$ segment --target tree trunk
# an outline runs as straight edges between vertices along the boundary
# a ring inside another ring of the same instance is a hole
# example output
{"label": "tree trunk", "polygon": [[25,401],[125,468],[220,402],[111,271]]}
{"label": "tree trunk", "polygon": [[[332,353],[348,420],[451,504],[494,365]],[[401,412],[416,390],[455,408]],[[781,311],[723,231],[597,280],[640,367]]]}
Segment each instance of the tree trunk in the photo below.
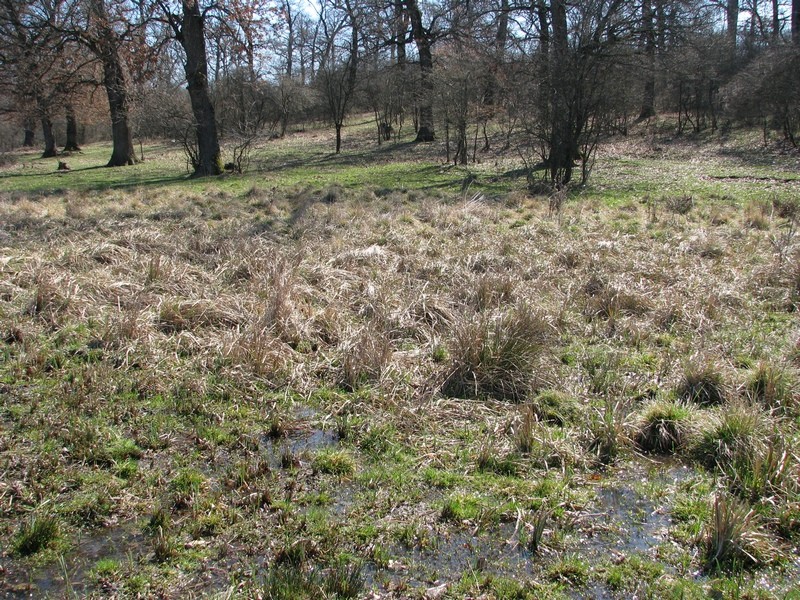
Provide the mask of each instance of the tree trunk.
{"label": "tree trunk", "polygon": [[103,69],[103,82],[108,98],[111,121],[113,146],[112,155],[106,166],[110,167],[132,165],[137,162],[129,121],[129,101],[127,80],[119,53],[117,33],[111,28],[104,0],[92,0],[90,7],[97,29],[97,38],[91,47],[102,63]]}
{"label": "tree trunk", "polygon": [[772,0],[772,19],[771,36],[774,42],[775,41],[779,40],[780,34],[780,9],[778,0]]}
{"label": "tree trunk", "polygon": [[548,20],[548,9],[544,0],[538,0],[536,3],[536,10],[539,29],[539,52],[543,57],[547,57],[549,53],[550,40],[550,36]]}
{"label": "tree trunk", "polygon": [[336,143],[336,149],[334,153],[339,154],[341,150],[341,139],[342,123],[340,122],[335,123]]}
{"label": "tree trunk", "polygon": [[467,128],[467,124],[465,120],[460,117],[456,124],[457,136],[458,135],[456,152],[454,159],[454,164],[466,165],[468,162]]}
{"label": "tree trunk", "polygon": [[35,119],[30,117],[26,117],[23,124],[24,130],[24,136],[23,147],[33,147],[35,142]]}
{"label": "tree trunk", "polygon": [[412,32],[418,52],[421,76],[418,93],[419,121],[416,142],[432,142],[435,138],[435,134],[431,96],[433,86],[431,79],[433,64],[431,45],[429,34],[422,25],[422,15],[416,0],[405,0],[411,22]]}
{"label": "tree trunk", "polygon": [[654,18],[652,7],[649,0],[644,0],[642,7],[642,24],[645,65],[642,104],[638,121],[643,121],[655,116],[655,76],[656,60],[655,51],[656,47]]}
{"label": "tree trunk", "polygon": [[727,0],[726,9],[726,19],[727,23],[726,36],[730,54],[732,58],[736,51],[738,27],[739,9],[739,0]]}
{"label": "tree trunk", "polygon": [[106,76],[104,82],[109,102],[112,130],[112,142],[113,146],[112,155],[106,166],[110,167],[134,165],[137,161],[128,120],[128,104],[127,91],[112,82],[117,79],[114,73],[117,69],[111,65],[104,65],[104,72]]}
{"label": "tree trunk", "polygon": [[573,170],[572,112],[568,96],[570,92],[570,82],[567,76],[571,71],[568,61],[568,36],[566,6],[565,0],[552,0],[551,8],[552,18],[552,51],[550,67],[550,82],[552,90],[551,103],[552,126],[548,160],[552,184],[559,188],[569,183]]}
{"label": "tree trunk", "polygon": [[800,46],[800,0],[792,0],[791,13],[791,39],[794,44]]}
{"label": "tree trunk", "polygon": [[287,27],[287,43],[286,54],[287,58],[286,69],[286,74],[290,79],[293,75],[293,59],[295,42],[294,35],[294,18],[292,14],[292,10],[291,3],[288,1],[284,3],[285,19]]}
{"label": "tree trunk", "polygon": [[64,149],[65,152],[80,151],[77,139],[78,135],[77,128],[77,121],[73,107],[70,105],[66,105],[66,141]]}
{"label": "tree trunk", "polygon": [[[497,26],[495,38],[495,53],[490,67],[489,80],[484,96],[484,103],[487,107],[493,105],[498,94],[498,87],[499,87],[497,74],[505,60],[505,53],[508,36],[509,4],[508,0],[501,0],[501,5],[499,13],[497,17]],[[486,150],[488,150],[488,137]]]}
{"label": "tree trunk", "polygon": [[49,158],[57,156],[56,146],[56,142],[53,130],[52,122],[49,116],[43,115],[41,118],[43,136],[45,144],[45,148],[41,158]]}
{"label": "tree trunk", "polygon": [[402,0],[396,0],[394,5],[395,17],[395,30],[397,54],[396,59],[401,70],[405,69],[406,63],[406,42],[407,24],[405,20],[405,15]]}
{"label": "tree trunk", "polygon": [[184,0],[181,32],[179,40],[186,54],[185,71],[192,110],[194,116],[198,150],[197,163],[193,165],[195,177],[221,174],[222,170],[220,149],[218,140],[214,108],[210,98],[208,86],[208,72],[204,30],[204,18],[199,7],[198,0]]}

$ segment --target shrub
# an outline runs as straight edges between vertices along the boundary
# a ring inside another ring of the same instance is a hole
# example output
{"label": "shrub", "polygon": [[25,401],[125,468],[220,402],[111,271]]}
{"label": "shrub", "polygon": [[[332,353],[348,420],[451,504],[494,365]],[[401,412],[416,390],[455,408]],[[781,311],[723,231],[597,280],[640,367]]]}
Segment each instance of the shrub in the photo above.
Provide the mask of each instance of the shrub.
{"label": "shrub", "polygon": [[660,454],[671,454],[683,448],[692,432],[692,426],[691,422],[692,412],[690,408],[674,402],[662,401],[656,401],[646,408],[641,417],[634,440],[638,447],[644,451]]}
{"label": "shrub", "polygon": [[475,398],[486,397],[517,402],[523,401],[535,388],[535,372],[549,335],[550,328],[543,318],[524,304],[494,320],[482,315],[475,320],[461,322],[456,328],[450,351],[451,361],[448,373],[442,386],[442,392],[448,396]]}

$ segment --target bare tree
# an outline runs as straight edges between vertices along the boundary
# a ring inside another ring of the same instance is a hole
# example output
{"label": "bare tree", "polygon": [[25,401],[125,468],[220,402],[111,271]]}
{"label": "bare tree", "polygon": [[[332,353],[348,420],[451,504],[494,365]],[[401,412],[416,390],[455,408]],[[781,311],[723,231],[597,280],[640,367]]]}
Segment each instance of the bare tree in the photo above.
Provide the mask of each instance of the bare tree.
{"label": "bare tree", "polygon": [[[131,34],[140,23],[135,22],[126,7],[119,4],[111,4],[112,0],[75,0],[67,8],[66,17],[58,29],[65,36],[76,40],[90,50],[102,65],[102,82],[108,98],[113,146],[112,155],[106,166],[112,167],[136,164],[137,160],[132,138],[132,132],[129,121],[130,103],[130,84],[128,72],[121,53],[123,46],[131,40]],[[114,11],[109,10],[110,3]]]}
{"label": "bare tree", "polygon": [[194,120],[197,154],[191,158],[193,170],[193,176],[197,177],[220,174],[222,170],[221,155],[214,107],[209,93],[208,70],[205,36],[205,24],[208,13],[215,5],[201,8],[199,0],[182,0],[179,8],[168,5],[165,0],[157,0],[175,39],[180,43],[185,55],[184,69]]}
{"label": "bare tree", "polygon": [[56,141],[53,129],[53,119],[80,83],[79,73],[84,64],[79,55],[75,60],[65,61],[65,54],[75,49],[67,49],[67,41],[56,31],[61,15],[58,11],[58,7],[47,3],[34,3],[15,0],[1,0],[0,5],[0,71],[3,76],[0,80],[9,96],[13,98],[17,110],[24,115],[27,143],[33,144],[33,118],[40,120],[45,147],[42,156],[46,158],[57,155]]}
{"label": "bare tree", "polygon": [[420,71],[420,76],[417,93],[417,99],[419,115],[416,142],[430,142],[435,140],[435,134],[432,101],[433,82],[431,77],[433,70],[433,60],[432,47],[435,36],[431,29],[424,26],[422,14],[417,0],[404,0],[405,7],[409,18],[413,38],[417,48]]}
{"label": "bare tree", "polygon": [[322,6],[319,15],[319,23],[324,34],[322,58],[317,73],[317,86],[321,94],[327,115],[335,127],[336,137],[335,149],[337,154],[341,151],[341,135],[344,122],[350,108],[355,93],[359,64],[359,43],[360,27],[359,16],[356,12],[356,6],[352,0],[343,0],[342,4],[333,3]]}

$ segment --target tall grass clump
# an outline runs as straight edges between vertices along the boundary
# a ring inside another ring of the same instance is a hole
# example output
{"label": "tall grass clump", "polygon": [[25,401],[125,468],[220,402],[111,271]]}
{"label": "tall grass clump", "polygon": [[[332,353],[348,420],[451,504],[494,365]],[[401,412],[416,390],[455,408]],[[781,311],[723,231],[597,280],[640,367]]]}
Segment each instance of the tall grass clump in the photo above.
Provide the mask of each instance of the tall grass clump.
{"label": "tall grass clump", "polygon": [[756,407],[744,404],[735,404],[724,410],[713,425],[701,435],[693,451],[696,458],[709,469],[715,469],[725,476],[729,490],[745,500],[753,502],[782,497],[794,487],[792,476],[793,457],[785,442],[773,435],[774,424]]}
{"label": "tall grass clump", "polygon": [[369,327],[363,330],[350,341],[345,349],[345,354],[342,367],[343,387],[350,391],[354,391],[366,384],[379,382],[382,375],[389,365],[392,358],[393,350],[390,340],[386,334],[376,328]]}
{"label": "tall grass clump", "polygon": [[614,401],[606,397],[603,407],[595,412],[590,420],[585,436],[587,449],[601,465],[607,465],[612,463],[618,458],[622,451],[629,442],[625,422],[627,411],[622,400]]}
{"label": "tall grass clump", "polygon": [[760,451],[760,446],[768,434],[763,417],[755,407],[737,403],[724,409],[712,423],[710,427],[703,432],[693,450],[694,457],[710,470],[718,466],[723,470],[735,462],[746,460],[748,456]]}
{"label": "tall grass clump", "polygon": [[34,515],[22,523],[17,533],[12,541],[12,553],[21,556],[30,556],[50,546],[57,539],[59,532],[58,522],[54,517],[47,515]]}
{"label": "tall grass clump", "polygon": [[705,554],[705,567],[707,571],[736,570],[769,562],[777,550],[766,535],[759,530],[755,511],[739,500],[718,493],[715,497],[711,522],[706,526],[701,535]]}
{"label": "tall grass clump", "polygon": [[450,349],[451,362],[441,391],[448,396],[470,398],[488,397],[516,402],[524,401],[535,389],[537,381],[537,371],[550,331],[550,326],[540,315],[526,305],[522,305],[492,320],[483,315],[467,319],[456,325]]}
{"label": "tall grass clump", "polygon": [[646,407],[642,414],[634,436],[635,443],[643,451],[658,454],[672,454],[684,448],[693,432],[692,419],[692,411],[690,407],[672,401],[658,400]]}
{"label": "tall grass clump", "polygon": [[361,566],[357,564],[350,564],[344,561],[340,561],[328,571],[323,580],[323,589],[334,598],[343,599],[350,599],[359,597],[364,588],[365,584]]}
{"label": "tall grass clump", "polygon": [[692,362],[685,367],[683,377],[677,389],[677,394],[681,400],[694,403],[700,406],[713,406],[723,404],[726,398],[726,390],[722,374],[712,362]]}
{"label": "tall grass clump", "polygon": [[784,413],[791,412],[794,407],[794,391],[795,385],[789,371],[774,366],[767,363],[761,362],[753,372],[747,384],[746,390],[748,395],[766,408]]}
{"label": "tall grass clump", "polygon": [[544,390],[535,396],[535,398],[529,403],[530,408],[540,421],[562,427],[580,422],[582,408],[577,399],[573,396],[554,390]]}

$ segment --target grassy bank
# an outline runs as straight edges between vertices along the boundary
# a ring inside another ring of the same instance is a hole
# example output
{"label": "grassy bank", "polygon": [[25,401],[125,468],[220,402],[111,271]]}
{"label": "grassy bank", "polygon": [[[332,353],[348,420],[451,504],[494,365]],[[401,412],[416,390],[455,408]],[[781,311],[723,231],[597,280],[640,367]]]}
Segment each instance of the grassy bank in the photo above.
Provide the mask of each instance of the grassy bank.
{"label": "grassy bank", "polygon": [[396,145],[371,156],[366,138],[335,158],[328,137],[313,131],[264,146],[247,175],[187,181],[179,150],[163,143],[146,146],[144,164],[124,169],[95,169],[109,150],[99,145],[67,158],[71,172],[55,175],[54,164],[24,154],[0,173],[0,394],[0,522],[4,593],[95,597],[388,598],[743,597],[788,597],[798,583],[798,331],[797,157],[740,140],[678,140],[645,135],[605,146],[589,187],[560,199],[531,196],[512,156],[490,155],[468,171],[440,165],[430,148]]}

